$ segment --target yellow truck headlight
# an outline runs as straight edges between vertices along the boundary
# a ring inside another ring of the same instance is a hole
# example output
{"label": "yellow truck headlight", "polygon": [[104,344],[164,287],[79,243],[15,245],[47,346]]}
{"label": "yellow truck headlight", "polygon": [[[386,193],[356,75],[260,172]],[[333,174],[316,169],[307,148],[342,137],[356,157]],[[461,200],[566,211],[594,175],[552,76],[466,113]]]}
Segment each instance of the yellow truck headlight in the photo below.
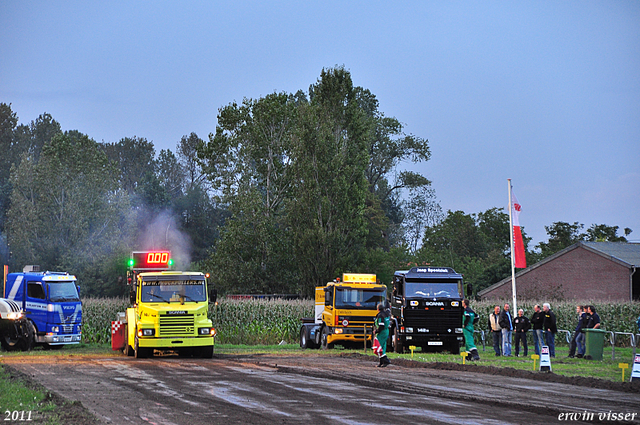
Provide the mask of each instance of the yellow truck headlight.
{"label": "yellow truck headlight", "polygon": [[206,327],[202,328],[199,328],[198,333],[200,335],[210,335],[212,328]]}
{"label": "yellow truck headlight", "polygon": [[138,332],[138,336],[140,337],[144,336],[147,337],[154,336],[155,334],[155,329],[139,329]]}
{"label": "yellow truck headlight", "polygon": [[7,316],[8,319],[16,320],[21,318],[22,316],[22,312],[9,312]]}

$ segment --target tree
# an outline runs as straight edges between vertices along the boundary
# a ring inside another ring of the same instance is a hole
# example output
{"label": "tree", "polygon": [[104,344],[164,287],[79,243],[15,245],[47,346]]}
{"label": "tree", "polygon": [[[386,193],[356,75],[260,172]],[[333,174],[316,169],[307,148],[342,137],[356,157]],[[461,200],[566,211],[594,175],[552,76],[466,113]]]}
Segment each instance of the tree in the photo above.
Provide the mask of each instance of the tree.
{"label": "tree", "polygon": [[294,139],[293,134],[297,118],[297,106],[294,98],[284,93],[274,93],[257,100],[245,99],[241,105],[234,103],[220,109],[215,135],[210,135],[208,144],[199,145],[198,155],[199,160],[213,188],[218,191],[217,200],[228,207],[231,214],[207,266],[217,271],[214,277],[216,284],[221,288],[233,288],[237,291],[261,291],[272,292],[295,280],[291,278],[289,270],[295,270],[284,208],[293,182],[290,167]]}
{"label": "tree", "polygon": [[188,179],[188,186],[191,187],[202,182],[205,176],[201,171],[198,161],[197,154],[199,149],[204,145],[204,141],[197,136],[197,134],[192,132],[189,136],[183,136],[178,144],[177,149],[178,157],[179,155],[181,161],[184,165],[185,174]]}
{"label": "tree", "polygon": [[131,225],[127,195],[118,189],[117,170],[113,168],[96,142],[74,130],[55,136],[43,149],[38,164],[25,152],[19,165],[11,175],[12,186],[11,207],[8,214],[7,235],[13,251],[12,264],[16,265],[37,264],[47,270],[70,270],[79,277],[87,292],[97,295],[114,295],[115,282],[105,279],[104,268],[110,266],[110,259],[120,257],[128,245]]}
{"label": "tree", "polygon": [[[610,226],[603,224],[598,225],[594,224],[586,231],[586,241],[611,242],[627,242],[627,239],[623,236],[617,236],[618,226]],[[625,227],[625,236],[627,236],[631,233],[631,229]]]}
{"label": "tree", "polygon": [[310,103],[300,107],[300,121],[292,163],[297,183],[292,189],[293,195],[288,207],[289,216],[300,266],[305,293],[310,294],[313,287],[321,284],[353,264],[357,251],[364,247],[366,232],[364,213],[368,187],[365,173],[369,160],[366,148],[373,127],[358,104],[349,72],[341,68],[322,71],[317,83],[310,88]]}
{"label": "tree", "polygon": [[18,121],[16,113],[11,110],[11,104],[0,103],[0,152],[3,152],[0,156],[0,233],[4,231],[6,217],[6,213],[9,207],[9,198],[11,191],[10,179],[9,181],[11,166],[15,163],[14,154],[14,134]]}
{"label": "tree", "polygon": [[580,232],[584,227],[584,225],[577,222],[572,224],[565,222],[555,222],[549,226],[544,226],[549,238],[547,242],[541,242],[535,247],[541,250],[541,258],[545,258],[565,248],[585,239],[585,234]]}
{"label": "tree", "polygon": [[120,186],[127,191],[131,195],[135,194],[138,188],[142,183],[144,179],[148,179],[147,173],[155,173],[155,150],[152,142],[148,142],[145,138],[139,138],[135,136],[131,138],[127,137],[122,139],[117,143],[104,143],[102,147],[107,156],[116,166],[120,171]]}

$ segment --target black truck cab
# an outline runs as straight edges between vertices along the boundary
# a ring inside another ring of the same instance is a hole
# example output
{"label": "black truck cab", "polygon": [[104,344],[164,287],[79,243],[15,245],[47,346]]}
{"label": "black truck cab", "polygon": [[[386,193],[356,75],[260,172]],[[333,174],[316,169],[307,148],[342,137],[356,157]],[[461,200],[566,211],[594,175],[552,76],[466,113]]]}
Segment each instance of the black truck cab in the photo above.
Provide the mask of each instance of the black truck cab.
{"label": "black truck cab", "polygon": [[390,301],[394,328],[392,332],[391,342],[395,352],[401,353],[410,346],[421,347],[423,351],[448,351],[454,354],[458,354],[463,340],[462,327],[463,313],[462,300],[464,296],[462,275],[447,267],[415,267],[407,271],[396,271],[393,280],[393,288]]}

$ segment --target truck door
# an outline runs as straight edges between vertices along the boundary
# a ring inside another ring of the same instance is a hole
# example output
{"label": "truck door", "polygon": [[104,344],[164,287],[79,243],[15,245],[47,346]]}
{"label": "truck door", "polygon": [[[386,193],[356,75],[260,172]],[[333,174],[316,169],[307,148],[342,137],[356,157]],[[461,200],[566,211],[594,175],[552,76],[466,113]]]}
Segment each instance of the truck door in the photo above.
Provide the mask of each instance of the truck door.
{"label": "truck door", "polygon": [[26,309],[30,312],[27,317],[35,324],[38,332],[47,332],[46,326],[47,306],[45,286],[39,281],[27,281]]}

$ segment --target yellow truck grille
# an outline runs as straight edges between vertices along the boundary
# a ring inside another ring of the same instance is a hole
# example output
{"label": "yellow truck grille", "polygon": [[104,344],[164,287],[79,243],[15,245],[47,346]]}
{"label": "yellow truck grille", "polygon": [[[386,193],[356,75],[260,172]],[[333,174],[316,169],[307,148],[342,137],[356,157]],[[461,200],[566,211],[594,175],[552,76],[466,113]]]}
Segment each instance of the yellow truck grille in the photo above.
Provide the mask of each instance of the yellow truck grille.
{"label": "yellow truck grille", "polygon": [[162,316],[161,314],[159,325],[159,337],[184,336],[192,336],[195,334],[194,321],[194,315],[166,316]]}

